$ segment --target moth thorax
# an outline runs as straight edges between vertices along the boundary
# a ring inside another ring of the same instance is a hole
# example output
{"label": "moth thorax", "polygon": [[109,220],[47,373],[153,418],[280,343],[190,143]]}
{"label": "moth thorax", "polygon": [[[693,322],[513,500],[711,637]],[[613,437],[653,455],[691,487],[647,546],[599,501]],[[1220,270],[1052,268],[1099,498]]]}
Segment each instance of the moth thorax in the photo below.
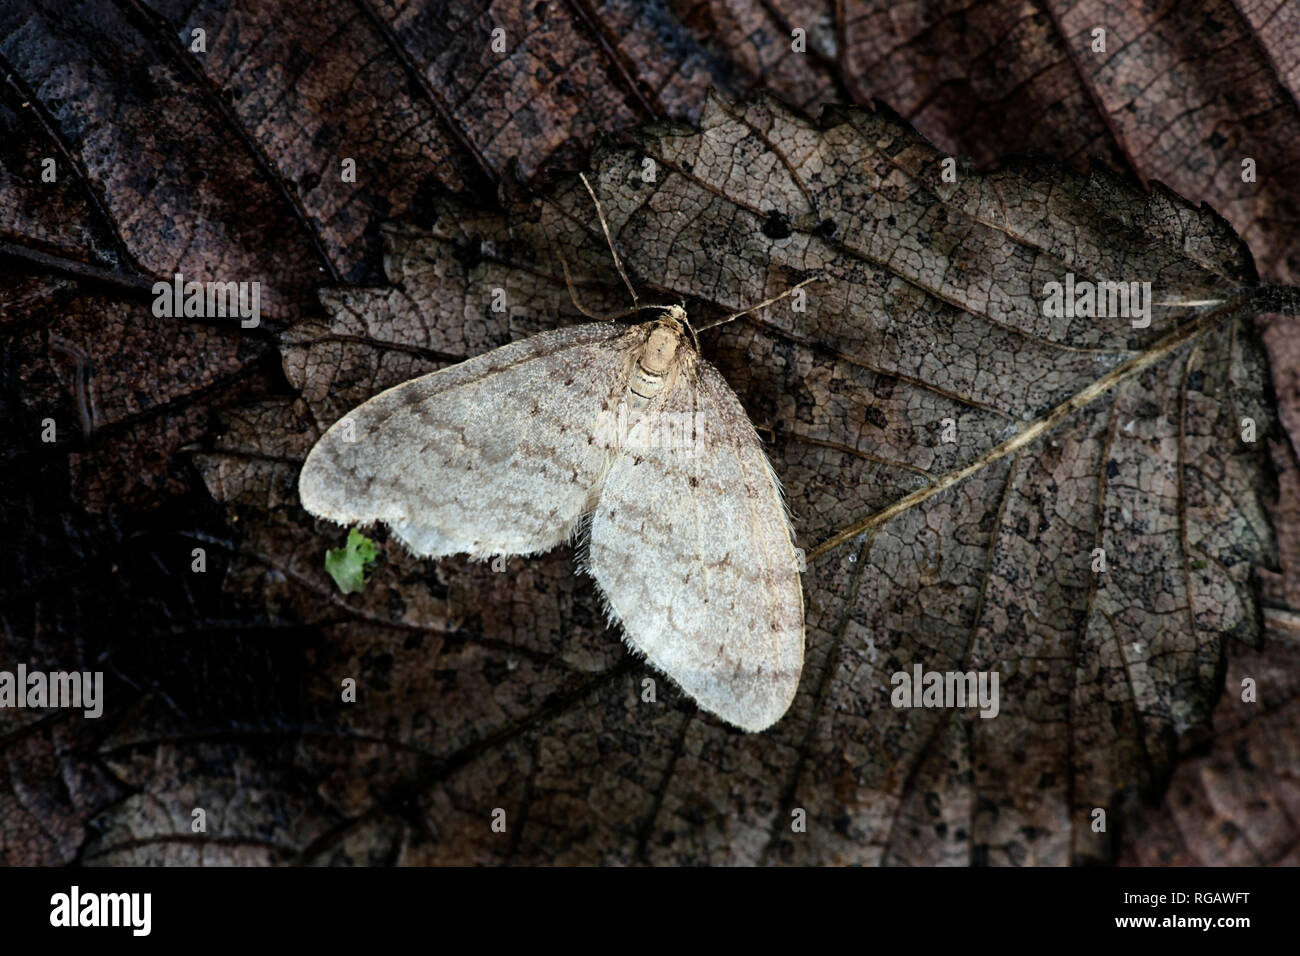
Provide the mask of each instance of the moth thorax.
{"label": "moth thorax", "polygon": [[679,324],[670,317],[656,323],[638,353],[629,378],[628,391],[629,403],[635,411],[643,406],[662,390],[665,380],[671,371],[682,336]]}

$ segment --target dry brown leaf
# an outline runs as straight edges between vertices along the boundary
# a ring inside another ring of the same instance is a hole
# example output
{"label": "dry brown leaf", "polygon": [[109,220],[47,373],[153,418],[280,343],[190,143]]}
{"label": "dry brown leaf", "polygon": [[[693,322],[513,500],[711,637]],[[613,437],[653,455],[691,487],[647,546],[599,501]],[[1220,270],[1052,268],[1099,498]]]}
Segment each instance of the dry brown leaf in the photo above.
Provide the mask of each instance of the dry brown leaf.
{"label": "dry brown leaf", "polygon": [[[1106,0],[1042,4],[938,2],[904,8],[889,0],[696,0],[470,4],[441,0],[401,4],[159,5],[6,4],[0,12],[0,253],[5,255],[0,311],[10,334],[4,500],[19,541],[6,554],[3,657],[64,666],[115,657],[123,681],[109,695],[116,711],[144,692],[151,706],[111,739],[152,742],[242,734],[316,734],[300,774],[240,778],[247,786],[315,788],[331,797],[298,833],[298,845],[359,813],[346,754],[319,759],[335,738],[333,713],[298,695],[323,657],[313,628],[194,596],[216,591],[188,573],[189,549],[207,535],[214,579],[242,528],[209,524],[204,493],[176,449],[206,433],[213,410],[278,388],[268,337],[180,329],[150,317],[146,282],[135,270],[261,274],[277,316],[299,321],[318,282],[373,277],[382,219],[428,211],[438,182],[488,199],[515,162],[527,177],[583,163],[594,137],[656,116],[695,120],[710,84],[736,94],[766,86],[796,104],[885,98],[941,148],[986,166],[1032,149],[1079,166],[1096,157],[1214,205],[1247,241],[1267,281],[1295,281],[1297,89],[1295,10],[1284,3],[1114,4]],[[0,859],[64,863],[78,851],[84,821],[119,791],[93,753],[112,716],[96,723],[6,721],[0,805]],[[1267,706],[1245,732],[1216,712],[1215,765],[1238,775],[1204,788],[1215,797],[1181,810],[1185,787],[1174,785],[1164,806],[1178,817],[1123,831],[1125,842],[1160,828],[1179,831],[1181,859],[1241,859],[1213,838],[1224,818],[1249,831],[1262,803],[1287,805],[1286,778],[1264,767],[1284,766],[1293,706]],[[1273,443],[1283,482],[1278,522],[1283,573],[1267,575],[1271,641],[1259,652],[1236,644],[1226,676],[1229,691],[1242,672],[1275,674],[1287,660],[1296,591],[1295,442]],[[291,610],[290,551],[248,576],[271,609]],[[1287,324],[1274,324],[1268,338],[1284,417],[1297,402]],[[1285,858],[1300,834],[1292,829],[1250,833],[1260,861]],[[536,601],[501,587],[505,632],[523,634]],[[1242,733],[1279,744],[1275,758],[1235,759]],[[38,445],[33,424],[52,412],[62,426],[56,450]],[[180,40],[197,22],[208,26],[208,53],[193,57]],[[358,159],[359,183],[332,186],[341,153]],[[32,174],[48,155],[59,159],[59,189],[36,181]],[[272,429],[286,410],[275,402],[242,414]],[[156,777],[131,775],[143,791],[171,791],[164,759]],[[1295,698],[1289,684],[1260,682],[1270,702]],[[1089,32],[1104,23],[1111,52],[1093,53]],[[1258,183],[1241,182],[1242,156],[1258,160]],[[807,28],[807,55],[790,51],[792,29]],[[489,50],[489,30],[507,30],[505,55]],[[1209,758],[1183,746],[1192,774]],[[353,830],[342,858],[362,858]],[[278,455],[288,447],[283,434],[265,438]],[[257,531],[251,544],[270,549],[269,535]],[[377,679],[393,663],[377,652]],[[240,477],[251,497],[265,487]],[[368,769],[385,760],[353,754]],[[727,368],[734,382],[755,370]],[[593,649],[612,638],[596,628]]]}
{"label": "dry brown leaf", "polygon": [[[298,324],[283,337],[285,369],[304,398],[248,408],[201,468],[249,539],[235,587],[260,588],[277,613],[328,626],[310,709],[343,747],[301,747],[298,758],[332,811],[303,829],[306,859],[339,859],[369,829],[404,862],[1064,862],[1109,858],[1111,837],[1090,830],[1091,812],[1168,774],[1177,739],[1205,722],[1221,685],[1225,638],[1258,639],[1252,567],[1272,560],[1272,537],[1262,506],[1263,446],[1240,441],[1243,416],[1269,433],[1266,365],[1239,308],[1156,307],[1149,329],[1114,319],[1045,319],[1040,307],[1043,284],[1065,275],[1150,280],[1157,300],[1231,299],[1254,282],[1249,254],[1220,218],[1159,188],[1147,195],[1099,172],[1085,178],[1040,165],[941,182],[940,154],[892,117],[864,111],[832,112],[820,127],[768,101],[742,107],[711,101],[698,132],[670,126],[648,130],[641,149],[601,153],[595,181],[630,272],[662,302],[682,297],[698,319],[765,299],[812,272],[823,275],[803,314],[779,307],[703,335],[705,349],[765,428],[808,555],[808,668],[792,712],[768,734],[748,739],[695,712],[661,681],[656,705],[641,702],[643,670],[602,625],[590,584],[574,576],[569,552],[510,562],[505,574],[455,558],[426,566],[391,549],[364,596],[336,596],[320,559],[337,534],[314,532],[292,497],[299,463],[322,428],[381,387],[577,317],[561,281],[556,251],[576,265],[589,308],[624,305],[587,196],[574,181],[502,218],[445,203],[431,232],[402,225],[387,230],[389,287],[326,293],[329,320]],[[928,670],[998,670],[1001,713],[892,708],[890,674],[921,664]],[[340,781],[365,753],[374,761],[363,790]],[[351,674],[363,688],[358,705],[338,705],[338,681]],[[495,807],[512,821],[506,836],[488,830]],[[790,832],[793,809],[807,809],[808,833]],[[508,315],[490,311],[495,288],[507,290]],[[1095,547],[1108,553],[1107,573],[1091,572]],[[943,418],[955,420],[957,441],[942,441]],[[656,164],[655,182],[641,182],[646,158]]]}

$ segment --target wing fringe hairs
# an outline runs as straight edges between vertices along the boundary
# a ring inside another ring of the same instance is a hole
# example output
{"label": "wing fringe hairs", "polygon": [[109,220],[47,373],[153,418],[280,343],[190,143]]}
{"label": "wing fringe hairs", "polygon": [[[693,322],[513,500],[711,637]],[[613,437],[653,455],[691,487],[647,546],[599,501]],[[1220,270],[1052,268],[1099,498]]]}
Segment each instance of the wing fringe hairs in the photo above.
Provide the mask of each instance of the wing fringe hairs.
{"label": "wing fringe hairs", "polygon": [[786,503],[753,426],[723,377],[699,356],[687,335],[685,311],[674,305],[658,319],[627,328],[603,322],[546,332],[397,386],[372,398],[335,423],[310,452],[300,477],[300,497],[307,511],[343,525],[384,522],[406,549],[424,558],[466,553],[473,559],[541,553],[577,537],[581,569],[596,580],[610,622],[620,622],[627,645],[668,676],[704,709],[749,732],[765,729],[787,712],[802,670],[804,635],[802,591]]}

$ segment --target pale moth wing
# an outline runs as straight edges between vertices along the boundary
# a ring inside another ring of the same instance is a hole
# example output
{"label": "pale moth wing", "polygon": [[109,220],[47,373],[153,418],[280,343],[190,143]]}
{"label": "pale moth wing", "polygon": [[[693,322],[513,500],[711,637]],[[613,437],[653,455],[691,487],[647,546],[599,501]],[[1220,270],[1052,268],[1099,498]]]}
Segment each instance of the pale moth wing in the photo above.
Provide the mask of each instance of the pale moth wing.
{"label": "pale moth wing", "polygon": [[784,715],[796,691],[802,665],[804,634],[802,592],[790,525],[777,483],[746,414],[729,385],[688,343],[685,311],[673,305],[659,319],[628,328],[605,322],[543,333],[382,392],[336,422],[310,452],[299,479],[300,498],[307,511],[344,525],[384,522],[413,553],[430,558],[462,553],[477,557],[538,553],[563,542],[591,515],[586,565],[603,593],[612,618],[621,621],[628,644],[679,684],[702,708],[747,731],[763,730]]}
{"label": "pale moth wing", "polygon": [[797,689],[803,661],[804,635],[802,592],[790,527],[778,485],[747,414],[719,372],[685,348],[679,358],[679,380],[649,403],[630,435],[629,447],[612,464],[591,521],[588,567],[607,599],[612,616],[621,619],[628,642],[678,683],[704,709],[751,733],[769,727],[787,711]]}
{"label": "pale moth wing", "polygon": [[383,521],[414,554],[431,558],[463,553],[479,558],[544,552],[567,540],[594,502],[592,495],[612,453],[614,436],[597,434],[597,419],[623,399],[626,351],[615,344],[628,330],[609,323],[595,323],[541,333],[386,390],[345,415],[312,447],[299,478],[299,496],[310,513],[347,526]]}

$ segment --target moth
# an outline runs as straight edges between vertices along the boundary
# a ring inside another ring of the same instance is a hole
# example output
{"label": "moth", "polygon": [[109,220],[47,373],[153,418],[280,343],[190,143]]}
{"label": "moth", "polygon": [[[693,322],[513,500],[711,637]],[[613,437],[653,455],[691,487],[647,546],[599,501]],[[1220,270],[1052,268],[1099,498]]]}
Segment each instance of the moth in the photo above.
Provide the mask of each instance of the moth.
{"label": "moth", "polygon": [[[579,537],[581,567],[598,584],[611,624],[620,623],[626,643],[679,685],[702,709],[745,731],[759,732],[783,717],[796,693],[804,659],[804,614],[799,559],[781,489],[745,410],[721,374],[702,355],[683,305],[638,307],[658,310],[657,318],[631,326],[602,321],[544,332],[381,392],[337,421],[314,445],[299,476],[300,501],[311,514],[348,526],[381,522],[415,555],[437,558],[464,553],[475,559],[542,553]],[[771,304],[809,281],[724,321]],[[631,290],[611,240],[616,266]]]}

